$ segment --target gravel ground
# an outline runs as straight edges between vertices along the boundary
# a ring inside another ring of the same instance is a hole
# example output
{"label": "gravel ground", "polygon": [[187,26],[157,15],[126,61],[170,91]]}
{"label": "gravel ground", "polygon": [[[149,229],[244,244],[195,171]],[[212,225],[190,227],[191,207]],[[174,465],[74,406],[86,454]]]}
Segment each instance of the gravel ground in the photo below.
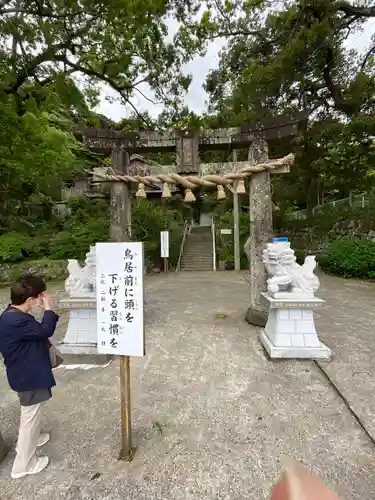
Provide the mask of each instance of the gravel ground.
{"label": "gravel ground", "polygon": [[[321,296],[327,300],[327,307],[316,316],[322,339],[335,352],[333,362],[321,364],[368,430],[364,432],[344,401],[315,363],[307,361],[272,362],[266,358],[257,338],[258,331],[243,321],[248,304],[248,287],[243,274],[219,273],[186,273],[161,275],[147,279],[146,337],[147,351],[145,358],[132,360],[133,433],[138,452],[130,464],[117,461],[119,445],[119,387],[118,362],[86,371],[58,369],[56,375],[58,383],[45,415],[45,430],[52,431],[52,439],[45,449],[51,459],[51,466],[39,475],[16,481],[9,479],[14,450],[0,466],[0,500],[104,499],[109,500],[194,499],[267,500],[272,485],[280,472],[280,459],[286,455],[296,458],[318,474],[346,500],[373,500],[375,496],[375,450],[373,441],[375,404],[373,394],[375,373],[372,336],[375,313],[375,285],[323,277]],[[5,438],[13,447],[16,441],[19,409],[16,397],[8,388],[2,369],[0,375],[0,425]],[[58,335],[62,335],[67,322],[63,314]],[[218,320],[217,313],[222,313],[226,316]]]}

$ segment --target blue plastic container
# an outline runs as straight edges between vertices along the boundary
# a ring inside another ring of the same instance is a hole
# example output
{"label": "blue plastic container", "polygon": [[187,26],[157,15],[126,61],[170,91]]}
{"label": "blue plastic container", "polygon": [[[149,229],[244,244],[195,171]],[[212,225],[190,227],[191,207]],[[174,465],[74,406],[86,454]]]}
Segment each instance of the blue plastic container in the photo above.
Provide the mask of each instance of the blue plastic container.
{"label": "blue plastic container", "polygon": [[272,242],[274,243],[281,242],[287,242],[289,241],[287,237],[281,237],[277,238],[272,238]]}

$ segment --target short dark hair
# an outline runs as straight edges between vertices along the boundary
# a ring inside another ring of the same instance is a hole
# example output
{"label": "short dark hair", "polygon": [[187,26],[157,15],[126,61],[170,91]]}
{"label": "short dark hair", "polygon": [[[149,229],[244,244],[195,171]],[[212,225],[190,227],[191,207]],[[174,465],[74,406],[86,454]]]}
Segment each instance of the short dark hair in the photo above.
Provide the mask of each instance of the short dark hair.
{"label": "short dark hair", "polygon": [[11,286],[11,303],[14,305],[20,305],[26,302],[30,298],[36,298],[46,290],[46,285],[43,279],[39,276],[32,274],[24,274],[17,279]]}

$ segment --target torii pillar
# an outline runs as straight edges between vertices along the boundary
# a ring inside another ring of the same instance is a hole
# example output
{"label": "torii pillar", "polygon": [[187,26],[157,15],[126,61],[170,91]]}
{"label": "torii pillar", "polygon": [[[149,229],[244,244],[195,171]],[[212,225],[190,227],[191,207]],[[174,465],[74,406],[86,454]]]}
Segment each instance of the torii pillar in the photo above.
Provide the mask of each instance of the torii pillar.
{"label": "torii pillar", "polygon": [[[250,262],[250,306],[246,314],[246,319],[251,325],[264,327],[267,319],[267,307],[261,303],[261,293],[266,291],[266,285],[267,275],[262,259],[262,253],[268,242],[270,242],[273,234],[272,213],[272,205],[270,172],[266,170],[250,177],[249,200],[250,234],[249,248]],[[262,163],[268,160],[268,143],[263,139],[255,139],[249,147],[248,158],[251,165]]]}

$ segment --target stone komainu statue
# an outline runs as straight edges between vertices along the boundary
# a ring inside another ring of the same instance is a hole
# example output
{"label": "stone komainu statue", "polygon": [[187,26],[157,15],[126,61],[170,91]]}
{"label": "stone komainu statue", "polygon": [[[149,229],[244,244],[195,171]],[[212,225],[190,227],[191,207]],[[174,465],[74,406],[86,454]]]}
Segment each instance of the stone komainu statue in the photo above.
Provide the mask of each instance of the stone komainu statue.
{"label": "stone komainu statue", "polygon": [[65,282],[65,290],[71,298],[86,297],[94,296],[96,291],[96,255],[95,248],[94,245],[86,255],[85,265],[82,269],[77,260],[73,259],[68,260],[68,266],[67,268],[69,275]]}
{"label": "stone komainu statue", "polygon": [[318,278],[314,273],[316,266],[315,256],[307,256],[302,266],[297,263],[294,250],[290,249],[290,242],[276,242],[274,243],[269,243],[263,253],[263,262],[268,272],[271,276],[267,281],[267,291],[273,298],[290,298],[297,297],[305,299],[309,299],[314,298],[315,292],[319,289],[320,283]]}

